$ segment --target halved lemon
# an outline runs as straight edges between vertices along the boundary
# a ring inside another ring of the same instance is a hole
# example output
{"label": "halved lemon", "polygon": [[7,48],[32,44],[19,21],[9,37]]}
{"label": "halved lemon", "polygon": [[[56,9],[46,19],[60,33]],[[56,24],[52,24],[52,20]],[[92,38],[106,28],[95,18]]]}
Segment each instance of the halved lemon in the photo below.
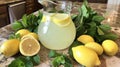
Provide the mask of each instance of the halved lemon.
{"label": "halved lemon", "polygon": [[56,24],[63,27],[66,26],[67,26],[72,22],[71,18],[68,14],[56,13],[56,14],[52,16],[52,21]]}
{"label": "halved lemon", "polygon": [[26,29],[20,29],[22,30],[18,30],[15,34],[20,34],[21,38],[22,37],[25,35],[26,35],[30,33],[30,31]]}
{"label": "halved lemon", "polygon": [[33,33],[30,33],[26,35],[25,35],[20,39],[23,40],[24,39],[32,36],[33,37],[37,40],[38,40],[38,35],[37,34],[32,32]]}
{"label": "halved lemon", "polygon": [[35,55],[39,52],[40,48],[40,44],[35,38],[31,36],[32,37],[23,38],[25,39],[21,40],[19,47],[20,53],[25,56],[31,56]]}

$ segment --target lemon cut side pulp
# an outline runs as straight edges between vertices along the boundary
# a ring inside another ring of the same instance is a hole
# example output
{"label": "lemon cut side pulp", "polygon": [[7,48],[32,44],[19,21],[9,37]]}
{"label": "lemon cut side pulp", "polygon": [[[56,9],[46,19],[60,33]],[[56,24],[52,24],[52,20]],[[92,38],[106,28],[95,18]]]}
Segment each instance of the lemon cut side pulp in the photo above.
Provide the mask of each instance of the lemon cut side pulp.
{"label": "lemon cut side pulp", "polygon": [[25,39],[21,40],[19,48],[20,49],[20,53],[25,56],[31,56],[35,55],[39,52],[40,48],[40,44],[39,43],[35,38],[31,36],[32,37],[23,38]]}

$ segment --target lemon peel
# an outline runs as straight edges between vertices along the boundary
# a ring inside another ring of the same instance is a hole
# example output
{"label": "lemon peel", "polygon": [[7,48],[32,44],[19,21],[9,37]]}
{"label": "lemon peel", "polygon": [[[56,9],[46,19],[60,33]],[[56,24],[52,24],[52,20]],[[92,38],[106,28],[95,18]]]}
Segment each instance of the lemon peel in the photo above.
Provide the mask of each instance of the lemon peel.
{"label": "lemon peel", "polygon": [[115,55],[118,51],[119,48],[118,47],[117,43],[111,40],[105,40],[102,42],[102,46],[104,50],[104,51],[107,55],[111,56]]}
{"label": "lemon peel", "polygon": [[76,39],[84,44],[91,42],[94,42],[93,36],[92,38],[90,35],[82,35],[80,36]]}
{"label": "lemon peel", "polygon": [[13,56],[14,55],[19,52],[19,47],[20,41],[16,39],[11,39],[6,41],[1,45],[0,50],[0,52],[7,57]]}
{"label": "lemon peel", "polygon": [[101,55],[103,53],[103,49],[101,45],[98,43],[94,42],[90,42],[86,44],[85,45],[85,46],[93,50],[99,55]]}
{"label": "lemon peel", "polygon": [[73,47],[72,50],[73,52],[73,56],[77,62],[87,67],[92,67],[100,65],[101,63],[98,57],[96,52],[84,46],[76,46],[78,47]]}
{"label": "lemon peel", "polygon": [[19,30],[14,34],[20,34],[21,37],[23,37],[23,36],[28,34],[31,33],[29,30],[25,29],[21,29]]}
{"label": "lemon peel", "polygon": [[37,40],[39,40],[38,35],[37,34],[32,32],[33,33],[30,33],[26,35],[25,35],[20,39],[23,40],[24,39],[32,36],[33,37]]}

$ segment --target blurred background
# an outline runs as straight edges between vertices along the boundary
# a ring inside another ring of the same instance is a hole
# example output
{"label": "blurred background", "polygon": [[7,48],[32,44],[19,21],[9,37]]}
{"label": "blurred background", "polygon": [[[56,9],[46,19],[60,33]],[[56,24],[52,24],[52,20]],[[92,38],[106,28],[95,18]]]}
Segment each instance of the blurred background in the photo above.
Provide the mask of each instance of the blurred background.
{"label": "blurred background", "polygon": [[[38,0],[0,0],[0,27],[2,27],[9,24],[15,22],[13,21],[18,20],[25,14],[30,14],[39,10],[43,8],[43,7],[39,2],[38,4]],[[112,10],[119,11],[120,13],[120,6],[111,6],[111,4],[118,5],[120,4],[120,0],[88,0],[89,3],[95,3],[106,4],[107,10],[108,12]],[[79,2],[77,3],[82,2],[83,2],[83,0],[69,0],[73,2]]]}

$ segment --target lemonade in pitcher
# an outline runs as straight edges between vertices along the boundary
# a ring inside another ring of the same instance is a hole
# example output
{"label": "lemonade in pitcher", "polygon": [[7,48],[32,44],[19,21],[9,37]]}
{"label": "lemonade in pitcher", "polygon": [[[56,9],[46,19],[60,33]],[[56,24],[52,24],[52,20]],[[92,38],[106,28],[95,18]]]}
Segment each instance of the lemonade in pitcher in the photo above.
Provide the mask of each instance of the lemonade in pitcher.
{"label": "lemonade in pitcher", "polygon": [[43,17],[40,24],[38,28],[38,31],[39,39],[43,46],[44,46],[49,49],[58,50],[64,49],[70,46],[74,40],[76,35],[76,30],[73,22],[71,18],[70,14],[66,13],[52,13],[44,12]]}

